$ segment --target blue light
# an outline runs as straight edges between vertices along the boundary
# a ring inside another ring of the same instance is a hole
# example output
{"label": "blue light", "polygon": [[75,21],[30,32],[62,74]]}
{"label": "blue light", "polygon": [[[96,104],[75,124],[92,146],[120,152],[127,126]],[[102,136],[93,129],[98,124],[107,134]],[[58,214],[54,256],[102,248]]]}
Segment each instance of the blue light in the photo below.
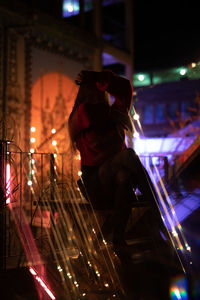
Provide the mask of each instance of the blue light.
{"label": "blue light", "polygon": [[146,138],[137,140],[136,138],[134,141],[134,149],[137,153],[142,155],[145,154],[163,155],[170,156],[167,158],[170,158],[171,154],[176,153],[181,153],[187,149],[193,142],[193,138],[171,137],[167,137],[169,138]]}
{"label": "blue light", "polygon": [[77,15],[79,12],[79,1],[77,0],[64,0],[63,3],[63,17],[69,17],[75,15]]}

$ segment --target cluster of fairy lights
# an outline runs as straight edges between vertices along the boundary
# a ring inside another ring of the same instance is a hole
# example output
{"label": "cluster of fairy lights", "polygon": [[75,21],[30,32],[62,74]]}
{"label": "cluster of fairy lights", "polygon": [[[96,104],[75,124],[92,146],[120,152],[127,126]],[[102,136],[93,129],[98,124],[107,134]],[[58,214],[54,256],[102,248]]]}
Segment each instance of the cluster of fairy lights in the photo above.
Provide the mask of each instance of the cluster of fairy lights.
{"label": "cluster of fairy lights", "polygon": [[[175,240],[177,245],[176,249],[178,250],[191,252],[191,248],[188,244],[184,235],[182,226],[181,225],[177,218],[176,213],[166,189],[163,181],[161,177],[158,169],[154,163],[153,166],[153,171],[149,164],[147,164],[147,169],[153,182],[154,186],[159,197],[160,203],[161,204],[168,222],[170,226],[170,231],[174,240]],[[141,135],[144,136],[141,125],[139,115],[135,112],[133,116],[133,120],[137,122],[137,125],[141,132]],[[134,124],[133,125],[135,131],[133,135],[133,137],[138,139],[140,138],[140,134],[136,130]],[[160,190],[159,186],[159,184],[161,188],[166,200],[166,203],[165,201]],[[162,216],[164,223],[166,224],[164,217]],[[190,261],[190,264],[192,264],[192,261]],[[166,204],[167,201],[167,206]]]}
{"label": "cluster of fairy lights", "polygon": [[[43,211],[49,211],[55,221],[55,210],[59,215],[59,221],[62,228],[65,232],[61,232],[60,226],[51,226],[51,236],[47,226],[43,226],[56,264],[56,268],[60,277],[68,299],[72,297],[87,297],[88,291],[82,285],[81,280],[76,273],[72,261],[81,257],[84,261],[84,267],[88,276],[88,285],[93,276],[93,281],[101,289],[123,292],[123,290],[111,254],[110,250],[105,240],[105,251],[102,251],[101,244],[99,238],[100,227],[92,207],[87,207],[84,215],[77,200],[77,196],[83,201],[85,201],[77,186],[72,186],[70,182],[66,184],[71,198],[66,200],[70,201],[71,209],[70,217],[64,206],[62,193],[59,189],[57,178],[59,178],[61,157],[57,150],[57,144],[56,140],[52,140],[52,144],[55,148],[54,155],[54,164],[55,176],[54,183],[55,203],[54,212],[50,203],[48,193],[43,195],[42,202]],[[36,140],[35,136],[36,128],[31,126],[31,135],[30,142],[31,146],[30,151],[27,156],[29,164],[27,171],[28,184],[34,202],[38,201],[37,191],[40,184],[40,174],[41,168],[36,147],[34,147]],[[28,261],[33,265],[28,269],[38,284],[41,286],[51,299],[56,299],[53,293],[45,282],[43,274],[34,267],[35,262],[33,258],[34,255],[28,245],[34,244],[34,238],[30,236],[31,242],[26,240],[25,233],[21,235],[22,243],[28,254]],[[10,192],[11,186],[11,166],[7,163],[7,203],[12,212],[16,225],[22,230],[19,219],[20,213],[15,208],[16,204],[12,208],[12,201]],[[74,159],[80,162],[80,155],[76,155]],[[77,169],[77,174],[81,179],[82,172]],[[117,292],[112,294],[112,298],[117,298]],[[78,227],[74,228],[73,217]],[[42,213],[40,206],[38,204],[37,209]],[[56,130],[52,129],[51,133],[55,134]],[[23,210],[24,221],[26,218]],[[87,220],[84,218],[87,212]],[[28,224],[28,220],[23,222]],[[101,260],[101,265],[97,262]],[[66,245],[66,237],[67,239],[67,248]],[[91,208],[93,213],[91,214]],[[101,234],[102,241],[103,237]]]}

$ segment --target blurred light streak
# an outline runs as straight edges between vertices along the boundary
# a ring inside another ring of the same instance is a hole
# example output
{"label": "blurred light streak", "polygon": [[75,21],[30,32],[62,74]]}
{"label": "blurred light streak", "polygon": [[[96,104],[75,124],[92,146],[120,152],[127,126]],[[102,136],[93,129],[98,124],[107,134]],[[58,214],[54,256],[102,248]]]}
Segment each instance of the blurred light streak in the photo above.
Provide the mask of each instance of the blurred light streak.
{"label": "blurred light streak", "polygon": [[11,185],[11,175],[10,164],[7,164],[6,167],[6,204],[9,204],[10,202]]}
{"label": "blurred light streak", "polygon": [[52,292],[51,291],[47,286],[45,283],[37,273],[32,267],[29,267],[29,269],[30,273],[34,276],[35,280],[39,281],[38,282],[45,291],[49,296],[52,300],[55,300],[56,299]]}
{"label": "blurred light streak", "polygon": [[185,237],[182,230],[182,227],[178,219],[177,218],[175,210],[170,199],[163,182],[161,178],[158,170],[156,166],[154,164],[154,168],[159,179],[159,181],[160,183],[165,196],[170,208],[177,227],[184,242],[185,246],[185,248],[189,251],[190,251]]}

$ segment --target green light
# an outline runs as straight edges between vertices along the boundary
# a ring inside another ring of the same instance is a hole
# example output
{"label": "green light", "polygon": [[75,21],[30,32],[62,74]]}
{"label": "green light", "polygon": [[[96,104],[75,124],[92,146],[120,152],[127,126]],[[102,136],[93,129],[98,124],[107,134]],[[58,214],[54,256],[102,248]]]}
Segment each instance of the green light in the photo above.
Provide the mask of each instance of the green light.
{"label": "green light", "polygon": [[145,77],[143,74],[139,74],[141,75],[138,75],[138,79],[139,81],[143,81]]}
{"label": "green light", "polygon": [[150,77],[148,73],[138,73],[134,75],[134,86],[146,86],[151,84],[150,79]]}
{"label": "green light", "polygon": [[179,72],[181,76],[183,76],[187,73],[187,69],[183,68],[181,68]]}

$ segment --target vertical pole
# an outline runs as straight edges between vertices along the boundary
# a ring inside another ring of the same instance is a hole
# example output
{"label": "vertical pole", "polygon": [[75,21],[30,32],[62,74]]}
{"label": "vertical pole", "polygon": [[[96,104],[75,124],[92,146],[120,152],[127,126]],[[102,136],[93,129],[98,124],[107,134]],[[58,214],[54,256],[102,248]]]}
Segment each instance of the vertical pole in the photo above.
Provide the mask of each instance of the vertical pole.
{"label": "vertical pole", "polygon": [[54,154],[50,154],[50,203],[52,210],[52,211],[54,215],[55,205],[54,201],[55,199],[55,171],[54,167],[55,165],[55,161]]}
{"label": "vertical pole", "polygon": [[168,175],[169,171],[169,166],[168,159],[165,155],[164,160],[164,174],[165,182],[168,183],[169,179],[169,173]]}
{"label": "vertical pole", "polygon": [[2,87],[2,124],[2,140],[4,141],[6,137],[5,128],[5,122],[6,106],[6,101],[7,83],[7,69],[8,51],[8,30],[5,26],[3,29],[3,66]]}
{"label": "vertical pole", "polygon": [[0,271],[5,271],[6,269],[6,210],[5,212],[6,204],[6,161],[7,145],[5,141],[0,141]]}

